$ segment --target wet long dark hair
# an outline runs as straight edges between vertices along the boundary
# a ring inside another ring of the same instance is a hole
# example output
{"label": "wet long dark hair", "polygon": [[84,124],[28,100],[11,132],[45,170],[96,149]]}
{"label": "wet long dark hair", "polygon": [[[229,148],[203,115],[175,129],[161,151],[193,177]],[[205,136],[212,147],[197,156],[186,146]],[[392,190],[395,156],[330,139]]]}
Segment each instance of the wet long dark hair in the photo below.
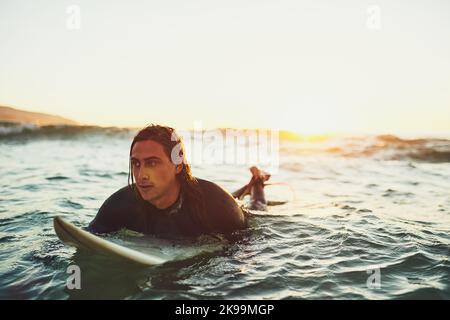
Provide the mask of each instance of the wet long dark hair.
{"label": "wet long dark hair", "polygon": [[177,157],[183,167],[181,171],[177,175],[177,179],[180,183],[181,191],[183,195],[183,200],[186,204],[193,218],[205,228],[205,229],[210,230],[211,226],[207,218],[207,213],[205,209],[204,197],[202,193],[197,179],[192,174],[191,167],[187,162],[185,148],[181,138],[176,134],[175,129],[165,126],[151,124],[139,131],[133,140],[130,149],[128,181],[129,187],[138,194],[138,192],[135,186],[134,177],[132,170],[131,159],[132,150],[136,142],[151,140],[161,144],[165,152],[169,159],[173,160],[172,156],[174,151],[180,151],[175,156]]}

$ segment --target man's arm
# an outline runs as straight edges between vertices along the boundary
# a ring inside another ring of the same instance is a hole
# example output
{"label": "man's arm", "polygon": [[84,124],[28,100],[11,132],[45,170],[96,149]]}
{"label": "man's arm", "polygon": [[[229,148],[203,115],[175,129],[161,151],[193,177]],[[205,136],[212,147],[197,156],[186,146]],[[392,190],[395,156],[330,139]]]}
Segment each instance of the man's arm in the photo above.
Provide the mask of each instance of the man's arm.
{"label": "man's arm", "polygon": [[100,208],[96,216],[86,229],[90,232],[99,234],[114,232],[126,227],[122,216],[126,201],[125,198],[126,187],[121,189],[109,197],[103,204]]}

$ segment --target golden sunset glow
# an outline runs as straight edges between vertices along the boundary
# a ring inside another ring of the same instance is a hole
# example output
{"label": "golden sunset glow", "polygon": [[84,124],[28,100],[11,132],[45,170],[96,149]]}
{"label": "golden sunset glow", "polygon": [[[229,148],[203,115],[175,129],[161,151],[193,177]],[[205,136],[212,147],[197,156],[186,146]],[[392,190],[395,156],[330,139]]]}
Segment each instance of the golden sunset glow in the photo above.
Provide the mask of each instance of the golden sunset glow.
{"label": "golden sunset glow", "polygon": [[[308,134],[345,132],[450,132],[450,33],[450,4],[446,1],[431,2],[426,10],[411,1],[403,1],[402,11],[389,2],[380,7],[379,27],[375,31],[368,26],[368,4],[353,1],[346,9],[331,1],[232,1],[222,2],[200,1],[176,1],[169,6],[156,2],[143,2],[132,6],[119,1],[78,1],[79,16],[68,9],[72,3],[47,1],[32,3],[2,1],[0,13],[0,37],[4,50],[0,50],[0,105],[9,105],[29,110],[57,114],[87,124],[125,126],[141,126],[147,123],[163,123],[182,128],[192,128],[195,121],[201,121],[204,127],[267,128],[282,129]],[[79,28],[69,26],[79,17]]]}

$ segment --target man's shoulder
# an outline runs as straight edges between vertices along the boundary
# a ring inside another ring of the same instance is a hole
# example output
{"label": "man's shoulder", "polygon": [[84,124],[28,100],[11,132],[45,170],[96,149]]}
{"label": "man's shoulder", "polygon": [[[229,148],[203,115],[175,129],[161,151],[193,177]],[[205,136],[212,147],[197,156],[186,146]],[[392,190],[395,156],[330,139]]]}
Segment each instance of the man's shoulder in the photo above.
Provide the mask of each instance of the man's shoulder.
{"label": "man's shoulder", "polygon": [[202,191],[208,193],[206,194],[207,196],[209,192],[212,192],[216,194],[218,193],[221,194],[221,193],[225,194],[229,194],[227,191],[217,184],[211,181],[203,179],[197,178],[196,178]]}
{"label": "man's shoulder", "polygon": [[88,229],[90,232],[97,233],[106,233],[119,230],[120,229],[128,226],[128,220],[130,217],[130,212],[134,212],[132,208],[134,207],[133,205],[136,201],[136,197],[133,190],[129,186],[125,186],[109,196],[100,208],[94,220],[89,224]]}
{"label": "man's shoulder", "polygon": [[132,188],[129,186],[124,186],[124,187],[118,190],[108,197],[106,201],[105,200],[105,204],[116,204],[126,202],[134,202],[136,199],[136,195]]}
{"label": "man's shoulder", "polygon": [[230,232],[245,227],[245,219],[244,214],[234,198],[230,193],[214,182],[202,179],[197,179],[202,190],[208,215],[212,219],[212,223],[217,230],[221,232]]}

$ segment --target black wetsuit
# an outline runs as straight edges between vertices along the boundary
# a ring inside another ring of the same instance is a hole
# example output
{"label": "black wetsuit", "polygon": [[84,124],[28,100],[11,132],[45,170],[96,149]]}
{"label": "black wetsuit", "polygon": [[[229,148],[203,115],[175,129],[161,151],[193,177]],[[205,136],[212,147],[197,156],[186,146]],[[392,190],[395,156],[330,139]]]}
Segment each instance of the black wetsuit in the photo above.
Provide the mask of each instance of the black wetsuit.
{"label": "black wetsuit", "polygon": [[[212,231],[206,229],[195,218],[184,199],[182,189],[178,199],[174,204],[165,209],[159,209],[143,199],[127,185],[109,197],[100,208],[95,218],[88,227],[89,231],[95,233],[108,233],[124,228],[147,234],[169,237],[195,237]],[[214,232],[226,234],[247,227],[247,211],[240,207],[232,196],[217,184],[201,179],[197,179],[205,200],[205,209],[210,223]]]}

